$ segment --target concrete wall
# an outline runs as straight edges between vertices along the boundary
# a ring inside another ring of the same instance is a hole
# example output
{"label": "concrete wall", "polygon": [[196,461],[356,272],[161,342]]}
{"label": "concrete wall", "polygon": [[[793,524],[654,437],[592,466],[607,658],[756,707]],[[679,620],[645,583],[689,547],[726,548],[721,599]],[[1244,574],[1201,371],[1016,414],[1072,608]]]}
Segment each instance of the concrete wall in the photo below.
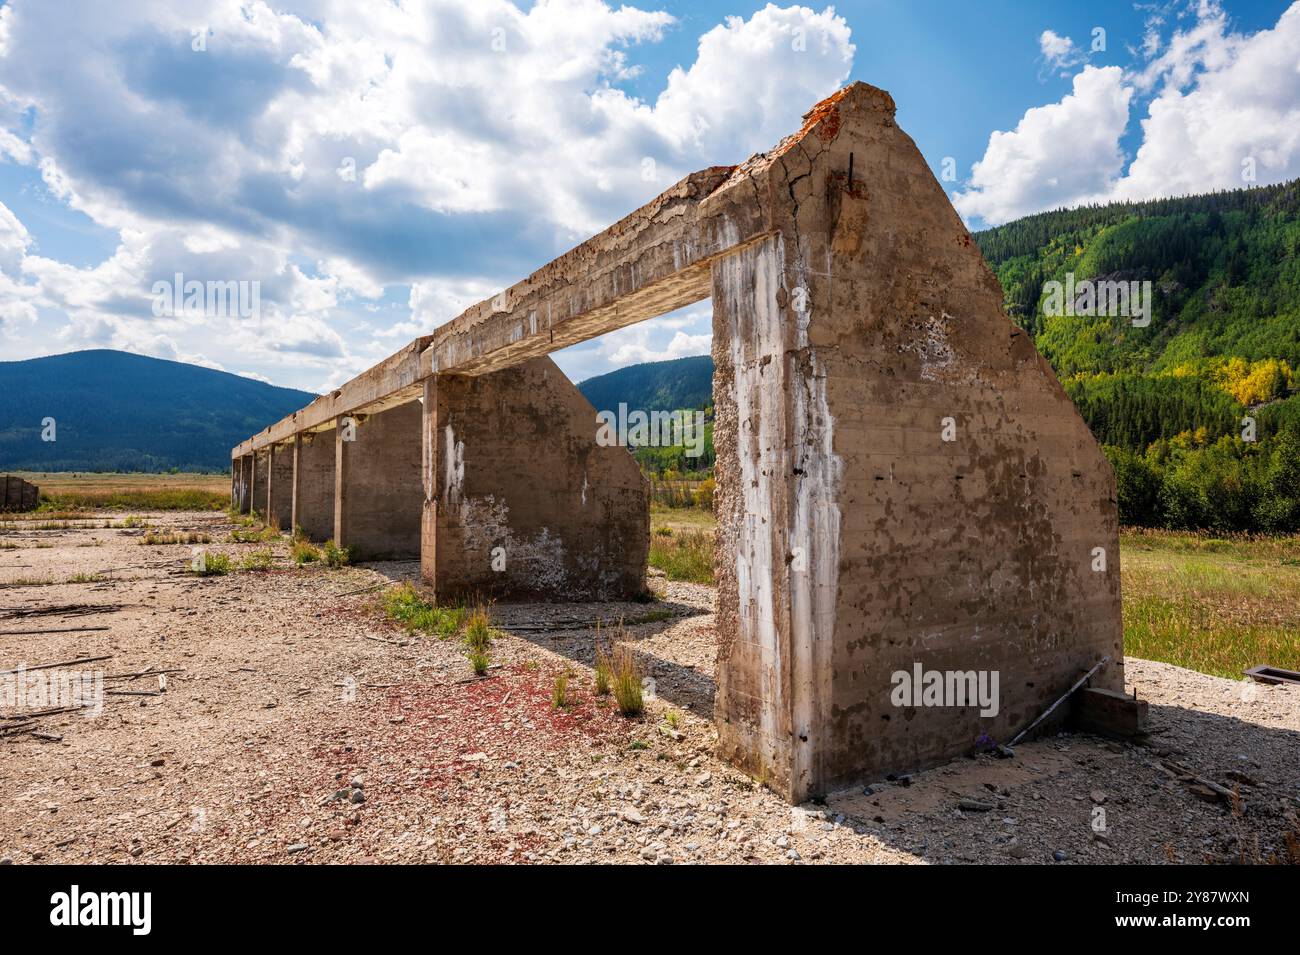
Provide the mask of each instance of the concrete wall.
{"label": "concrete wall", "polygon": [[292,527],[301,529],[309,540],[321,542],[334,537],[334,514],[336,439],[333,429],[323,432],[309,432],[296,436],[294,451],[295,461]]}
{"label": "concrete wall", "polygon": [[421,447],[422,407],[419,401],[410,401],[373,415],[354,415],[355,429],[350,429],[342,418],[336,430],[335,499],[335,539],[340,545],[348,547],[354,560],[407,559],[420,557],[422,501]]}
{"label": "concrete wall", "polygon": [[266,522],[291,531],[294,473],[293,444],[291,443],[272,445],[269,450],[268,477],[268,497],[266,503]]}
{"label": "concrete wall", "polygon": [[648,546],[648,489],[636,463],[625,448],[596,444],[596,411],[550,359],[543,356],[512,368],[479,376],[438,375],[427,384],[425,405],[428,479],[422,571],[440,598],[468,595],[553,599],[609,599],[642,593]]}
{"label": "concrete wall", "polygon": [[[1034,345],[1001,312],[1001,290],[914,144],[894,123],[894,104],[885,92],[857,83],[812,108],[798,133],[736,167],[696,173],[619,223],[231,451],[242,456],[350,413],[357,421],[355,442],[335,433],[333,471],[298,454],[297,511],[309,511],[307,483],[334,480],[332,532],[361,559],[421,554],[423,575],[440,595],[605,599],[640,591],[648,546],[646,487],[626,450],[595,445],[595,413],[544,353],[699,297],[706,275],[713,296],[718,516],[718,728],[720,750],[791,800],[968,752],[982,735],[1005,741],[1105,654],[1115,661],[1093,681],[1102,690],[1123,686],[1114,475]],[[998,676],[997,712],[981,716],[976,705],[918,706],[894,701],[895,675],[915,668]],[[266,461],[249,458],[254,507],[266,500]]]}
{"label": "concrete wall", "polygon": [[251,476],[250,481],[251,495],[250,509],[265,517],[268,491],[267,487],[269,450],[262,450],[250,455]]}
{"label": "concrete wall", "polygon": [[10,475],[0,476],[0,511],[25,511],[35,509],[39,502],[39,487],[18,477]]}
{"label": "concrete wall", "polygon": [[[751,189],[771,198],[775,236],[713,266],[720,651],[717,708],[721,750],[793,799],[968,753],[982,733],[1004,742],[1106,653],[1116,661],[1093,682],[1114,689],[1123,685],[1114,475],[1045,361],[1001,312],[1001,290],[912,141],[896,127],[889,94],[859,84],[813,110],[800,134],[744,170]],[[997,671],[1000,691],[996,716],[982,717],[977,706],[895,706],[892,675],[920,664],[927,670]],[[1093,570],[1098,546],[1108,555],[1105,571]]]}

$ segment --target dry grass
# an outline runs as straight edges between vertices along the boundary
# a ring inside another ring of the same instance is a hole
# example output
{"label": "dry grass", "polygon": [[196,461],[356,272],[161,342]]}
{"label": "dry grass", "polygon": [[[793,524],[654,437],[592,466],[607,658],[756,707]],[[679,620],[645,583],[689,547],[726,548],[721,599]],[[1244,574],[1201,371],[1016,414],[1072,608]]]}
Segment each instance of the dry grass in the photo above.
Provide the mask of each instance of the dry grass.
{"label": "dry grass", "polygon": [[80,511],[91,508],[150,510],[221,510],[230,504],[230,477],[225,474],[127,474],[72,472],[48,473],[12,472],[41,488],[41,511]]}
{"label": "dry grass", "polygon": [[713,565],[714,539],[712,532],[701,530],[676,531],[665,525],[656,526],[650,537],[649,565],[663,571],[669,580],[684,581],[696,583],[714,583]]}
{"label": "dry grass", "polygon": [[611,657],[613,685],[613,693],[619,709],[623,716],[632,717],[640,714],[644,708],[644,690],[642,682],[642,672],[634,650],[626,644],[618,643],[613,646]]}
{"label": "dry grass", "polygon": [[[1300,669],[1300,536],[1221,536],[1131,528],[1121,536],[1123,613],[1126,654],[1236,679],[1245,669],[1264,663],[1288,669]],[[698,510],[651,507],[650,565],[663,570],[669,579],[713,584],[713,515]]]}
{"label": "dry grass", "polygon": [[1121,543],[1125,652],[1129,655],[1165,662],[1224,677],[1239,678],[1244,669],[1264,663],[1289,669],[1300,668],[1300,537],[1230,538],[1175,532],[1125,531]]}

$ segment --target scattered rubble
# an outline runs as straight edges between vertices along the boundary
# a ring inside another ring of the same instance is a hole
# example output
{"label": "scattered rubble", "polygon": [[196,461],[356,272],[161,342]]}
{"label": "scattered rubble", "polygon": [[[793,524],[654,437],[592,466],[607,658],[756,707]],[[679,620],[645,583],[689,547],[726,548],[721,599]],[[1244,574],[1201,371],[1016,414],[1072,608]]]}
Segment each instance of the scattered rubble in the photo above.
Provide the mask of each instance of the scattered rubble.
{"label": "scattered rubble", "polygon": [[[457,642],[404,633],[378,613],[376,586],[417,577],[414,561],[333,570],[292,567],[281,542],[273,569],[197,580],[167,573],[190,559],[187,545],[150,547],[154,567],[140,567],[139,541],[112,529],[64,529],[38,559],[75,561],[107,582],[16,587],[6,592],[5,607],[46,608],[113,601],[112,610],[78,617],[109,629],[0,638],[0,667],[108,656],[96,664],[147,696],[114,697],[97,719],[69,711],[39,719],[40,737],[27,733],[0,742],[0,862],[535,862],[673,864],[724,862],[1147,863],[1258,860],[1282,853],[1300,807],[1300,687],[1227,681],[1163,664],[1129,659],[1125,675],[1151,705],[1151,739],[1142,746],[1071,734],[1019,743],[1012,759],[990,752],[828,796],[823,802],[792,807],[713,755],[713,590],[656,580],[659,600],[652,604],[502,605],[493,609],[498,625],[647,619],[626,630],[654,690],[642,717],[627,720],[591,687],[593,631],[571,627],[500,634],[491,649],[496,668],[474,679]],[[151,515],[165,529],[205,528],[225,540],[219,515]],[[557,710],[550,701],[554,677],[569,669],[569,705]],[[266,545],[211,545],[235,555]],[[0,560],[0,584],[18,576]],[[77,548],[91,534],[104,546]]]}

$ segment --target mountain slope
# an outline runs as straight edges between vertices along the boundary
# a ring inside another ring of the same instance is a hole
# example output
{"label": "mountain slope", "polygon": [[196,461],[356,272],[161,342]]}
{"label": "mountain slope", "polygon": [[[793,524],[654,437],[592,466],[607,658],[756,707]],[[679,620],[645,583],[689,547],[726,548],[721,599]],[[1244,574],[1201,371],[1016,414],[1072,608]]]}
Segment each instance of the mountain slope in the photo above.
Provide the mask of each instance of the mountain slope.
{"label": "mountain slope", "polygon": [[[1300,529],[1300,180],[1273,186],[1170,199],[1120,203],[1041,213],[973,236],[1003,286],[1008,315],[1030,333],[1116,467],[1121,518],[1126,523],[1185,528],[1286,531]],[[705,404],[712,362],[702,357],[625,368],[578,386],[599,409],[616,410],[620,402],[649,411]],[[1051,283],[1083,282],[1151,282],[1152,304],[1149,324],[1133,324],[1132,317],[1071,314],[1052,308]]]}
{"label": "mountain slope", "polygon": [[[1042,213],[980,233],[974,236],[1003,286],[1008,314],[1032,335],[1117,469],[1121,521],[1215,531],[1300,529],[1300,184],[1299,180],[1267,187],[1136,203],[1121,203]],[[1059,307],[1061,290],[1087,282],[1145,282],[1151,282],[1152,306],[1149,324],[1134,323],[1131,316],[1078,314]]]}
{"label": "mountain slope", "polygon": [[583,381],[577,387],[598,411],[611,411],[617,413],[620,401],[630,408],[649,412],[704,408],[712,405],[712,381],[713,365],[710,356],[693,356],[679,359],[633,365]]}
{"label": "mountain slope", "polygon": [[[157,471],[175,468],[186,471],[228,470],[230,448],[245,438],[317,397],[307,392],[271,386],[255,380],[202,367],[110,350],[90,350],[15,362],[0,362],[0,470],[88,470]],[[42,420],[55,419],[54,441],[42,441]]]}

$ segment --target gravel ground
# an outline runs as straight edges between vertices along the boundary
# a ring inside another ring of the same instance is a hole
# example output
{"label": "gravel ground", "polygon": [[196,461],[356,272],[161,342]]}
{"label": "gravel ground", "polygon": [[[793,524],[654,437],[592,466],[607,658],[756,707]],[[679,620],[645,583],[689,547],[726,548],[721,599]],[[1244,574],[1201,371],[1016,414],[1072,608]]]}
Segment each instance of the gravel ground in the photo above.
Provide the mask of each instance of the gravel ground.
{"label": "gravel ground", "polygon": [[[372,588],[418,575],[414,561],[333,570],[292,568],[280,542],[274,570],[200,579],[186,575],[190,545],[141,546],[142,531],[105,514],[85,527],[0,531],[0,579],[0,670],[98,655],[108,676],[169,669],[164,692],[156,673],[111,681],[101,716],[66,713],[41,717],[33,728],[0,737],[0,858],[15,863],[42,862],[674,862],[1068,863],[1236,861],[1282,853],[1300,801],[1300,691],[1233,682],[1157,663],[1129,660],[1129,682],[1151,705],[1153,733],[1144,747],[1067,734],[1021,745],[1010,760],[981,756],[830,796],[824,803],[792,808],[713,756],[713,588],[653,581],[660,600],[652,604],[499,605],[494,620],[508,632],[496,639],[489,676],[474,680],[456,642],[409,636],[382,618]],[[643,619],[627,629],[656,685],[645,716],[629,721],[591,691],[592,620]],[[148,515],[158,529],[204,531],[222,542],[232,528],[223,515]],[[93,613],[15,617],[12,611],[93,603]],[[1227,805],[1178,767],[1239,792],[1239,806]],[[551,708],[554,679],[571,671],[569,707]],[[237,558],[267,545],[212,544]],[[20,635],[13,630],[108,628]]]}

